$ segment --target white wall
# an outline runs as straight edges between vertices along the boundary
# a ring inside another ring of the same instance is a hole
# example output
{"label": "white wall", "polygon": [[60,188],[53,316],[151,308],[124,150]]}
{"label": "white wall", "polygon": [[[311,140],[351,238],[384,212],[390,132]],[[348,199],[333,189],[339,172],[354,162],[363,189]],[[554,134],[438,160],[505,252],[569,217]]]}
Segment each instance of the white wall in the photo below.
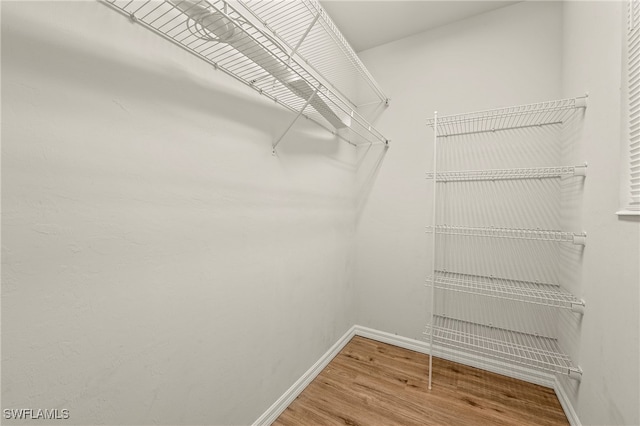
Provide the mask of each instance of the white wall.
{"label": "white wall", "polygon": [[[570,352],[576,354],[584,371],[582,383],[578,386],[570,381],[563,381],[563,386],[570,396],[582,422],[589,425],[640,424],[640,226],[639,218],[619,217],[614,213],[621,207],[619,194],[621,169],[620,158],[624,143],[620,126],[622,23],[623,2],[563,2],[563,93],[567,96],[582,91],[589,91],[589,103],[582,126],[569,140],[570,145],[565,154],[566,162],[589,161],[588,175],[583,188],[569,187],[565,189],[567,201],[563,221],[588,232],[588,243],[583,253],[569,253],[563,257],[563,267],[569,271],[564,281],[585,298],[587,305],[582,323],[567,319],[563,324],[566,333],[565,344]],[[570,339],[570,335],[579,335],[581,339]]]}
{"label": "white wall", "polygon": [[2,2],[2,408],[70,409],[70,424],[248,424],[255,420],[354,323],[352,282],[356,208],[353,201],[355,150],[312,123],[300,123],[279,146],[279,157],[271,157],[271,142],[288,124],[294,115],[98,2]]}
{"label": "white wall", "polygon": [[[391,106],[379,118],[377,126],[392,142],[359,218],[357,248],[358,324],[421,340],[430,305],[424,285],[426,276],[430,273],[430,243],[424,227],[431,223],[431,183],[425,180],[425,172],[432,169],[432,130],[425,125],[436,109],[442,115],[555,99],[561,92],[562,28],[561,5],[553,2],[523,2],[362,52],[361,56],[365,64],[391,98]],[[527,155],[538,158],[547,154],[534,150],[522,153],[517,161],[528,161]],[[470,146],[477,155],[483,155]]]}

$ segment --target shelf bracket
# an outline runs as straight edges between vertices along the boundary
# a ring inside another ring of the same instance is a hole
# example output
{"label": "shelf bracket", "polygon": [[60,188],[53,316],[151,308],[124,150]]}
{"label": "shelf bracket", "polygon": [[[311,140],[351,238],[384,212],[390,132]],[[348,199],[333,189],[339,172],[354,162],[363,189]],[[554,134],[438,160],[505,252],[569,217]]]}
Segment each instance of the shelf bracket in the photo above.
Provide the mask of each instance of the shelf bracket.
{"label": "shelf bracket", "polygon": [[575,107],[578,108],[586,108],[587,106],[587,100],[589,96],[589,95],[588,91],[584,96],[575,98]]}
{"label": "shelf bracket", "polygon": [[573,176],[581,176],[586,177],[587,173],[587,168],[588,164],[585,162],[583,165],[577,166],[574,167],[574,171]]}
{"label": "shelf bracket", "polygon": [[320,88],[320,85],[316,87],[316,88],[311,96],[307,99],[305,103],[292,121],[282,134],[275,140],[272,146],[272,155],[276,155],[276,148],[277,146],[299,118],[312,100],[316,95]]}
{"label": "shelf bracket", "polygon": [[586,239],[587,237],[586,232],[583,232],[579,234],[574,234],[573,237],[572,243],[575,245],[579,245],[586,246]]}
{"label": "shelf bracket", "polygon": [[578,366],[579,367],[569,367],[567,373],[568,377],[579,382],[581,381],[583,373],[582,369]]}
{"label": "shelf bracket", "polygon": [[583,299],[579,299],[578,301],[571,302],[571,311],[579,314],[584,315],[586,303]]}

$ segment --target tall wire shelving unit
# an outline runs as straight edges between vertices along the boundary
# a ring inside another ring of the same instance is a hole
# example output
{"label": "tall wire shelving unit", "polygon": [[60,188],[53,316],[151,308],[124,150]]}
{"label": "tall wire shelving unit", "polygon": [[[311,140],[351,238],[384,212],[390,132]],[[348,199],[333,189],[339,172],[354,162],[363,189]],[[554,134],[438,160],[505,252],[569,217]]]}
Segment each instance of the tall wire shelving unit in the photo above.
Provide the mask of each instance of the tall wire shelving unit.
{"label": "tall wire shelving unit", "polygon": [[294,113],[293,121],[273,142],[274,155],[276,147],[298,119],[303,117],[316,123],[353,146],[379,144],[388,145],[389,141],[357,111],[360,106],[375,103],[387,105],[389,100],[317,0],[276,2],[257,0],[242,0],[231,2],[223,0],[99,0],[137,23],[206,62],[216,69],[229,75]]}
{"label": "tall wire shelving unit", "polygon": [[[563,374],[578,380],[582,374],[581,368],[573,363],[570,357],[562,352],[556,338],[458,318],[436,311],[436,294],[442,293],[454,300],[464,294],[475,300],[479,297],[554,309],[573,311],[580,315],[584,313],[585,301],[566,291],[561,285],[537,280],[526,280],[449,270],[438,264],[439,240],[448,237],[479,240],[524,241],[531,244],[563,244],[586,245],[586,233],[551,229],[472,226],[464,224],[439,223],[438,210],[439,191],[448,191],[442,184],[453,182],[475,185],[477,181],[490,185],[500,181],[556,179],[585,179],[587,172],[587,164],[578,165],[462,170],[444,170],[438,159],[449,144],[456,144],[461,137],[479,144],[497,132],[521,129],[533,130],[546,126],[561,126],[578,110],[586,108],[586,96],[440,117],[437,112],[427,123],[433,130],[433,166],[426,178],[433,182],[431,222],[426,231],[431,234],[432,264],[431,275],[426,279],[430,294],[431,304],[430,321],[425,330],[425,339],[430,343],[429,376],[429,389],[432,389],[432,369],[434,352],[449,351],[474,357],[482,362],[497,362],[504,366],[519,367],[546,373]],[[483,134],[483,140],[473,140]]]}

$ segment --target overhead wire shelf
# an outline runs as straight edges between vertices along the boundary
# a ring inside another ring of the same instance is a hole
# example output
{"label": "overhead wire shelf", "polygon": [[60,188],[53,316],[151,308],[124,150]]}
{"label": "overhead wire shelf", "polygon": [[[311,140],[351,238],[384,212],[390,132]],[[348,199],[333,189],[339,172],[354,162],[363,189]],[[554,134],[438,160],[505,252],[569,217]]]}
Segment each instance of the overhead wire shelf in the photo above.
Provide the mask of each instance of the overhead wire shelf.
{"label": "overhead wire shelf", "polygon": [[564,374],[580,380],[583,371],[578,367],[574,366],[569,356],[565,354],[560,350],[556,339],[525,333],[503,329],[435,315],[433,325],[427,325],[424,335],[430,338],[433,331],[433,343],[434,349],[438,347],[459,350],[477,355],[481,357],[506,363],[553,373]]}
{"label": "overhead wire shelf", "polygon": [[284,107],[313,121],[352,145],[379,143],[387,144],[388,140],[374,128],[331,88],[326,85],[305,63],[296,58],[280,40],[269,35],[251,20],[247,11],[243,13],[224,0],[174,0],[158,1],[100,0],[132,20],[245,84]]}
{"label": "overhead wire shelf", "polygon": [[[465,274],[436,270],[435,281],[435,289],[458,292],[539,305],[571,310],[575,312],[583,313],[585,302],[562,289],[559,285],[494,277]],[[427,279],[427,285],[432,286],[435,279],[430,275]]]}
{"label": "overhead wire shelf", "polygon": [[[506,239],[529,240],[561,242],[570,242],[577,245],[586,245],[586,233],[575,233],[563,231],[532,229],[485,227],[453,226],[448,225],[435,225],[436,234],[455,235],[475,237],[500,238]],[[430,224],[427,228],[427,232],[433,232],[434,226]]]}
{"label": "overhead wire shelf", "polygon": [[[436,181],[440,182],[505,180],[530,179],[560,178],[571,176],[586,176],[587,165],[580,165],[578,166],[569,166],[549,167],[527,168],[501,169],[471,170],[467,171],[444,171],[436,173]],[[433,179],[433,172],[426,172],[427,179]]]}
{"label": "overhead wire shelf", "polygon": [[435,129],[438,137],[443,137],[522,128],[559,124],[563,123],[576,108],[586,108],[586,97],[581,97],[550,101],[474,112],[454,115],[433,117],[427,120],[427,125]]}
{"label": "overhead wire shelf", "polygon": [[376,81],[368,71],[335,24],[317,0],[282,1],[260,0],[238,0],[277,37],[281,39],[293,54],[298,56],[315,71],[327,80],[332,87],[356,107],[374,103],[385,103],[389,100]]}

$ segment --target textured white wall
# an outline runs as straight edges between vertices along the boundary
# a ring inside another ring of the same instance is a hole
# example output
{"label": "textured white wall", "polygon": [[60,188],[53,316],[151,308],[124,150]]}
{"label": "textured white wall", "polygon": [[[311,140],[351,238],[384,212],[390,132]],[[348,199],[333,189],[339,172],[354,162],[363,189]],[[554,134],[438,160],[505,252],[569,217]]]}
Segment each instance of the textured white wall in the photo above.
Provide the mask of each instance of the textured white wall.
{"label": "textured white wall", "polygon": [[351,310],[355,217],[353,197],[355,150],[312,123],[300,123],[279,146],[280,157],[271,157],[271,141],[289,124],[292,114],[98,2],[2,2],[2,408],[69,408],[71,424],[248,424],[255,420],[355,322]]}
{"label": "textured white wall", "polygon": [[[560,95],[562,17],[560,4],[552,2],[523,2],[363,52],[361,58],[391,98],[391,106],[379,118],[378,127],[392,142],[359,218],[357,248],[358,324],[417,339],[422,337],[430,305],[424,285],[426,276],[430,273],[430,243],[424,227],[431,223],[431,183],[425,180],[425,172],[432,169],[432,130],[426,127],[426,121],[436,109],[442,115],[555,99]],[[545,150],[527,146],[531,136],[512,134],[497,140],[480,134],[478,144],[468,143],[464,148],[473,154],[465,158],[460,150],[449,162],[452,169],[478,166],[478,160],[487,167],[521,167],[534,161],[539,165],[555,164],[561,152],[549,144]],[[558,208],[556,197],[543,204],[522,197],[523,193],[509,183],[500,183],[497,193],[482,200],[486,193],[473,195],[482,207],[471,211],[456,203],[448,214],[455,220],[471,216],[477,221],[487,221],[482,212],[483,201],[493,208],[491,220],[514,220],[512,227],[533,222],[552,226],[558,218],[544,213]],[[486,143],[504,147],[521,141],[520,148],[504,153],[500,163],[489,164],[491,156],[486,154]],[[516,210],[529,217],[523,218],[507,204],[512,199],[524,202],[525,209]],[[478,258],[488,251],[486,242],[474,253]],[[496,205],[504,205],[505,210],[495,209]],[[542,183],[542,194],[549,190]],[[502,252],[509,257],[518,253]],[[530,271],[521,271],[524,279]]]}
{"label": "textured white wall", "polygon": [[588,231],[588,243],[583,252],[567,252],[562,257],[562,268],[567,271],[564,281],[587,301],[586,314],[581,322],[566,316],[562,324],[564,335],[563,342],[568,351],[576,354],[584,371],[582,384],[563,380],[563,385],[572,399],[580,419],[586,425],[640,424],[640,222],[639,218],[619,217],[614,213],[620,208],[619,187],[621,149],[624,145],[620,123],[621,56],[623,34],[622,17],[624,2],[563,2],[563,90],[565,95],[589,90],[589,103],[582,125],[570,134],[565,155],[566,161],[589,161],[588,175],[583,188],[567,185],[564,189],[566,201],[563,210],[563,224]]}

